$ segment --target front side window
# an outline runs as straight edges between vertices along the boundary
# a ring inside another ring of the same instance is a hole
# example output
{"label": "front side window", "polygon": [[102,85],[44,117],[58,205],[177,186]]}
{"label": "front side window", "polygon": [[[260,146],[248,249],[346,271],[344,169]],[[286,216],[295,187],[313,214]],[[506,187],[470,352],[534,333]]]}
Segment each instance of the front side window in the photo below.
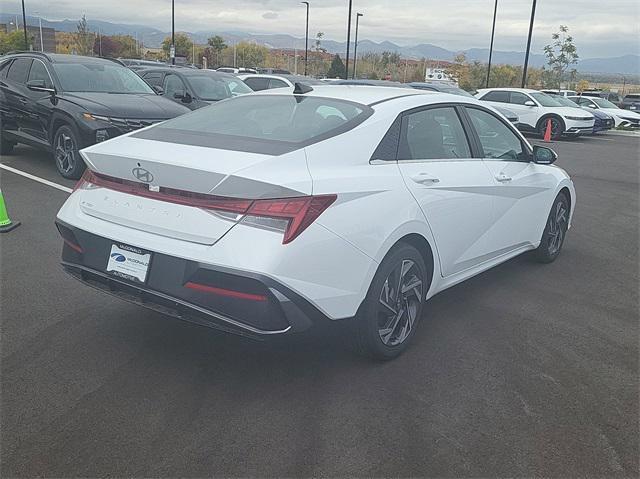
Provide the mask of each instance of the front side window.
{"label": "front side window", "polygon": [[46,88],[52,88],[51,80],[47,70],[43,62],[39,60],[34,60],[31,67],[28,78],[28,81],[37,80],[45,81],[44,82]]}
{"label": "front side window", "polygon": [[506,125],[499,119],[486,111],[475,108],[466,107],[472,123],[479,137],[484,153],[483,158],[520,161],[528,161],[528,156],[519,137]]}
{"label": "front side window", "polygon": [[143,78],[149,85],[154,86],[161,86],[162,84],[162,73],[156,72],[151,72],[146,74],[145,75],[144,73]]}
{"label": "front side window", "polygon": [[155,94],[150,86],[135,73],[131,70],[121,65],[107,61],[103,62],[92,61],[85,63],[53,63],[53,67],[57,75],[63,90],[70,92],[93,92],[123,94]]}
{"label": "front side window", "polygon": [[197,110],[190,114],[172,119],[155,128],[136,134],[149,139],[164,140],[171,137],[175,142],[241,151],[274,152],[270,154],[281,154],[348,131],[359,124],[372,114],[372,110],[366,106],[355,102],[319,97],[308,97],[289,95],[244,95],[217,103],[207,108]]}
{"label": "front side window", "polygon": [[490,91],[484,95],[481,99],[485,101],[492,101],[496,102],[509,103],[510,99],[508,91]]}
{"label": "front side window", "polygon": [[467,138],[459,118],[453,106],[429,109],[408,114],[403,121],[403,139],[400,144],[399,159],[409,160],[414,159],[445,159],[470,158],[471,154]]}
{"label": "front side window", "polygon": [[531,101],[531,98],[525,94],[520,92],[511,92],[510,97],[510,103],[512,104],[521,105],[525,105],[526,101]]}
{"label": "front side window", "polygon": [[272,78],[269,83],[269,87],[270,89],[279,88],[285,88],[289,86],[287,83],[279,79],[276,79]]}
{"label": "front side window", "polygon": [[618,108],[616,105],[609,101],[605,99],[601,98],[592,98],[591,100],[601,108],[612,108],[616,109]]}
{"label": "front side window", "polygon": [[185,87],[183,82],[176,74],[170,74],[165,77],[164,82],[164,94],[170,98],[174,98],[175,93],[179,92],[185,95]]}
{"label": "front side window", "polygon": [[242,94],[251,92],[251,90],[239,80],[234,78],[229,78],[221,76],[216,77],[207,75],[189,75],[188,80],[196,95],[200,98],[206,101],[217,101],[221,100]]}

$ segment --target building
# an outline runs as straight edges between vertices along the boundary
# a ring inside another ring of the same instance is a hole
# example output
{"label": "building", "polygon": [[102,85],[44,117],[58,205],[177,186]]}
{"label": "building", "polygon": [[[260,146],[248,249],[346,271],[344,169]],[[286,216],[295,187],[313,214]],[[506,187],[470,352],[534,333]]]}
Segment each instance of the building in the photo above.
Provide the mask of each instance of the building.
{"label": "building", "polygon": [[[44,52],[55,53],[56,51],[55,29],[53,28],[42,26],[42,45]],[[39,25],[34,26],[32,25],[27,25],[27,35],[31,50],[37,51],[41,51],[40,30]],[[16,29],[16,24],[0,24],[0,31],[7,33]],[[19,24],[17,29],[22,31],[22,25]]]}

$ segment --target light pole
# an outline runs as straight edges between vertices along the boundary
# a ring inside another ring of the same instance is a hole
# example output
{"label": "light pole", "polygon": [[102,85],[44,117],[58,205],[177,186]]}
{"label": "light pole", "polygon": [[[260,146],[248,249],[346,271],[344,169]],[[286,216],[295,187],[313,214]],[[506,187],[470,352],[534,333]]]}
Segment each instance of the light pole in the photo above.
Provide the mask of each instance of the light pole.
{"label": "light pole", "polygon": [[24,39],[25,51],[29,49],[28,45],[27,32],[25,8],[24,0],[22,0],[22,9],[23,23]]}
{"label": "light pole", "polygon": [[498,0],[495,0],[492,28],[490,47],[489,54],[487,74],[486,79],[486,83],[485,87],[488,88],[489,86],[490,74],[492,58],[492,53],[494,42],[494,38],[497,12]]}
{"label": "light pole", "polygon": [[346,54],[345,72],[344,79],[346,80],[348,79],[349,63],[350,35],[351,31],[352,2],[352,0],[349,0],[348,17],[347,39]]}
{"label": "light pole", "polygon": [[535,14],[536,6],[536,0],[533,0],[531,14],[529,31],[526,51],[524,64],[523,69],[523,73],[521,87],[525,89],[527,75],[527,71],[530,51],[531,42],[534,23]]}
{"label": "light pole", "polygon": [[358,38],[358,34],[359,18],[363,16],[363,14],[361,13],[356,13],[356,25],[355,34],[354,55],[354,60],[353,77],[351,78],[355,79],[356,75],[357,63],[357,56]]}
{"label": "light pole", "polygon": [[172,33],[170,51],[171,61],[174,66],[175,64],[175,0],[172,0]]}
{"label": "light pole", "polygon": [[308,61],[308,49],[309,27],[309,11],[310,5],[308,1],[302,1],[301,4],[305,4],[306,6],[306,28],[305,33],[306,31],[305,38],[305,54],[304,73],[305,77],[307,75]]}

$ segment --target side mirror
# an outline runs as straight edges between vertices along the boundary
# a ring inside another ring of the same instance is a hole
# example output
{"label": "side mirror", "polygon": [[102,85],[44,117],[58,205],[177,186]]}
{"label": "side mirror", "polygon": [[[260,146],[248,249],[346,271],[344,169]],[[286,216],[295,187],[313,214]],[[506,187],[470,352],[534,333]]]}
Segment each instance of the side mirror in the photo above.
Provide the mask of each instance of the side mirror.
{"label": "side mirror", "polygon": [[525,101],[524,105],[527,106],[531,107],[535,107],[536,105],[532,100],[529,100]]}
{"label": "side mirror", "polygon": [[553,164],[556,160],[558,156],[555,151],[547,147],[536,145],[534,145],[533,150],[533,162],[537,164],[548,165]]}
{"label": "side mirror", "polygon": [[32,80],[28,81],[26,85],[28,89],[32,90],[33,91],[39,91],[44,92],[55,93],[55,89],[54,88],[50,88],[46,86],[45,80],[40,79],[38,80]]}
{"label": "side mirror", "polygon": [[178,90],[174,92],[173,97],[175,99],[184,99],[185,97],[185,91],[183,90]]}
{"label": "side mirror", "polygon": [[162,95],[164,93],[164,89],[160,86],[159,85],[155,85],[151,87],[158,95]]}
{"label": "side mirror", "polygon": [[593,109],[597,109],[597,106],[594,104],[588,104],[587,107]]}

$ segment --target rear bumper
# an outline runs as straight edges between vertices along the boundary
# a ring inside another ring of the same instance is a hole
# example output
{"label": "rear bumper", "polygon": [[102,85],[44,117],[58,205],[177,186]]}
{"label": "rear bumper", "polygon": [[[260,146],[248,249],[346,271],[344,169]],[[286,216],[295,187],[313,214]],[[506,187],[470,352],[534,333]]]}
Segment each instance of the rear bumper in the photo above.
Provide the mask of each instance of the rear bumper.
{"label": "rear bumper", "polygon": [[[56,225],[65,240],[62,255],[62,266],[71,276],[88,285],[122,299],[180,319],[216,329],[257,339],[275,335],[304,331],[315,323],[330,320],[313,305],[289,288],[273,279],[259,274],[233,270],[223,267],[209,265],[154,252],[145,282],[141,283],[107,273],[106,266],[113,241],[57,221]],[[215,294],[202,289],[238,292],[240,297]],[[205,288],[193,289],[186,284],[201,284]],[[258,300],[246,298],[263,298]]]}

